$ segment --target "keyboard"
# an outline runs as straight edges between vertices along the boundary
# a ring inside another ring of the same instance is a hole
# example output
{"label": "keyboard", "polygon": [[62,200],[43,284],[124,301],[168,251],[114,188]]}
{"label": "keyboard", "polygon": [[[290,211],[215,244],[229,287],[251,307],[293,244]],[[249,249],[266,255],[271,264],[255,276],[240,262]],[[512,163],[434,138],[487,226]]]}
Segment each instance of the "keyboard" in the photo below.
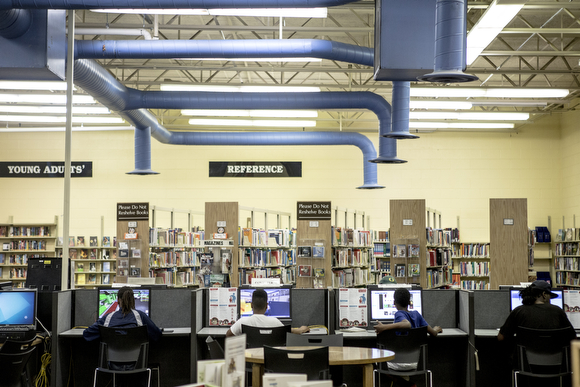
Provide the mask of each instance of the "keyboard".
{"label": "keyboard", "polygon": [[[0,339],[0,343],[4,343],[7,340],[13,340],[18,341],[32,339],[36,335],[36,331],[32,329],[28,329],[24,330],[21,328],[13,327],[0,327]],[[8,328],[13,328],[9,330]]]}

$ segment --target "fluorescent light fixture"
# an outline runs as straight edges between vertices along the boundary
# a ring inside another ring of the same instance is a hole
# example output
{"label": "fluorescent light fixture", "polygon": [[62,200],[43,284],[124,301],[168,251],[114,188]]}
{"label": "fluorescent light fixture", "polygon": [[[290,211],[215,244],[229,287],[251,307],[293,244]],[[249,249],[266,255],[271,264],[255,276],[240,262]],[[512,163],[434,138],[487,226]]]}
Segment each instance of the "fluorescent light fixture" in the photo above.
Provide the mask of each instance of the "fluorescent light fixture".
{"label": "fluorescent light fixture", "polygon": [[529,117],[529,113],[524,113],[518,112],[514,113],[510,112],[410,112],[409,118],[414,119],[462,120],[474,120],[507,121],[516,121],[527,120]]}
{"label": "fluorescent light fixture", "polygon": [[460,101],[410,101],[410,109],[423,109],[460,110],[468,110],[472,108],[472,102]]}
{"label": "fluorescent light fixture", "polygon": [[436,122],[409,122],[409,128],[420,129],[453,128],[459,129],[463,128],[470,129],[512,129],[515,125],[511,123],[458,123]]}
{"label": "fluorescent light fixture", "polygon": [[[66,104],[66,95],[34,94],[0,94],[0,102],[19,103],[35,103],[58,104]],[[73,104],[92,104],[96,103],[93,97],[86,95],[73,95]]]}
{"label": "fluorescent light fixture", "polygon": [[259,126],[263,127],[267,126],[272,127],[312,127],[316,126],[316,121],[305,121],[283,120],[240,120],[218,119],[190,119],[188,124],[198,126]]}
{"label": "fluorescent light fixture", "polygon": [[563,98],[569,95],[569,89],[544,89],[522,88],[477,88],[461,87],[435,88],[437,87],[423,88],[418,87],[410,89],[410,97],[429,97],[438,98],[442,97],[459,98],[548,98]]}
{"label": "fluorescent light fixture", "polygon": [[189,60],[212,61],[223,61],[246,62],[321,62],[322,60],[321,58],[299,57],[289,57],[267,58],[243,58],[238,57],[234,58],[180,58],[175,60]]}
{"label": "fluorescent light fixture", "polygon": [[467,50],[466,59],[467,65],[471,65],[481,53],[497,36],[510,21],[515,17],[525,4],[527,0],[507,1],[494,0],[476,24],[472,27],[467,36]]}
{"label": "fluorescent light fixture", "polygon": [[107,13],[140,14],[175,15],[191,15],[224,16],[246,16],[269,17],[290,17],[313,18],[327,18],[327,8],[318,7],[320,8],[270,8],[220,9],[93,9],[92,12]]}
{"label": "fluorescent light fixture", "polygon": [[0,81],[0,89],[11,90],[50,90],[67,91],[67,83],[60,81]]}
{"label": "fluorescent light fixture", "polygon": [[318,87],[283,86],[229,86],[195,85],[173,84],[162,84],[159,88],[163,91],[193,91],[216,92],[320,92],[320,88]]}
{"label": "fluorescent light fixture", "polygon": [[244,110],[208,109],[204,110],[200,109],[199,110],[185,109],[180,112],[187,116],[205,116],[228,117],[272,117],[276,118],[287,117],[303,117],[314,118],[318,117],[318,111],[304,110]]}
{"label": "fluorescent light fixture", "polygon": [[[0,115],[0,122],[33,122],[56,123],[62,123],[66,122],[66,116],[42,116],[26,115],[22,116],[18,115]],[[77,117],[73,116],[72,119],[73,122],[82,123],[98,123],[102,124],[109,123],[124,123],[123,119],[119,117],[108,116],[104,117],[88,116]]]}
{"label": "fluorescent light fixture", "polygon": [[[14,105],[0,105],[0,112],[6,113],[10,113],[51,114],[66,114],[66,106],[36,106]],[[108,114],[110,113],[109,109],[105,107],[91,106],[73,106],[73,114]]]}
{"label": "fluorescent light fixture", "polygon": [[[0,133],[10,133],[33,132],[62,132],[66,131],[66,127],[20,127],[16,128],[0,128]],[[72,127],[72,131],[123,131],[134,130],[134,126],[83,126],[79,127]]]}

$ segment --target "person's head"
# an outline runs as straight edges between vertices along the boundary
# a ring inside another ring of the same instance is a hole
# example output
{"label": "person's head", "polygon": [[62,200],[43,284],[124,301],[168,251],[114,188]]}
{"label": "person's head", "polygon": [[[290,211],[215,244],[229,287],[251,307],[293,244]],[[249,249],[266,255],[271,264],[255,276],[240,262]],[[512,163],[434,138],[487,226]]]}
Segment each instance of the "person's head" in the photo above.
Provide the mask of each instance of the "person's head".
{"label": "person's head", "polygon": [[549,303],[551,298],[557,297],[556,293],[551,293],[551,286],[548,282],[541,280],[536,280],[529,286],[525,288],[520,291],[520,296],[524,305],[532,305],[538,302],[545,303]]}
{"label": "person's head", "polygon": [[379,284],[397,284],[395,278],[389,275],[385,275],[380,279]]}
{"label": "person's head", "polygon": [[409,306],[411,297],[410,292],[405,288],[399,288],[395,290],[394,297],[394,302],[397,309],[405,309]]}
{"label": "person's head", "polygon": [[117,295],[117,298],[121,311],[124,315],[128,313],[133,309],[135,309],[135,301],[133,291],[130,287],[125,286],[120,288]]}
{"label": "person's head", "polygon": [[251,307],[254,314],[264,314],[267,309],[268,297],[266,291],[262,289],[256,289],[252,295]]}

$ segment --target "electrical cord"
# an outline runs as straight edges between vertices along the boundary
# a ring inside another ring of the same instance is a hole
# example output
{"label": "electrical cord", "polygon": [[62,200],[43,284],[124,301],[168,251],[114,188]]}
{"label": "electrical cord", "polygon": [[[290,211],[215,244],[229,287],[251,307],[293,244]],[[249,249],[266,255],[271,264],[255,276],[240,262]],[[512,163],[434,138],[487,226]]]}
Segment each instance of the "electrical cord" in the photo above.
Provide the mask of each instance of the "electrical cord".
{"label": "electrical cord", "polygon": [[50,384],[50,379],[49,375],[50,373],[49,369],[51,362],[51,337],[46,337],[43,339],[44,345],[44,352],[41,358],[41,367],[38,374],[34,380],[34,387],[48,387]]}

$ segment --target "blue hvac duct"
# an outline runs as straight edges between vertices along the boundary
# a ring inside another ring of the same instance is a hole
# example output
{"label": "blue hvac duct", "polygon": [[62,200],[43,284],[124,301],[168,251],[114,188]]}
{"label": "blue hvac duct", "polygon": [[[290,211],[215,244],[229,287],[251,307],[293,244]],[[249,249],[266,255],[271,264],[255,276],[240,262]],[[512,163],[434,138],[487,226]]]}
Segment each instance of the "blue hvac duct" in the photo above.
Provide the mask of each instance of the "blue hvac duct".
{"label": "blue hvac duct", "polygon": [[409,116],[410,94],[410,82],[404,81],[393,81],[392,98],[392,126],[391,131],[386,134],[385,137],[400,139],[414,139],[419,137],[409,133]]}
{"label": "blue hvac duct", "polygon": [[27,10],[12,9],[8,10],[0,11],[0,36],[9,39],[17,38],[25,34],[29,29],[32,23],[32,13]]}
{"label": "blue hvac duct", "polygon": [[419,80],[433,82],[447,83],[468,82],[479,79],[476,76],[463,73],[466,66],[465,62],[466,50],[466,10],[467,0],[437,0],[436,9],[436,20],[435,33],[436,37],[435,46],[435,52],[434,71],[419,78]]}
{"label": "blue hvac duct", "polygon": [[[127,88],[93,60],[75,60],[75,84],[85,90],[101,103],[112,110],[119,111],[121,115],[135,126],[135,169],[131,174],[147,174],[154,173],[151,169],[150,145],[147,138],[152,136],[162,143],[180,145],[334,145],[354,145],[362,149],[364,160],[364,184],[357,188],[366,189],[385,188],[377,184],[377,166],[366,161],[376,158],[376,152],[372,143],[367,137],[357,133],[329,132],[220,133],[180,132],[171,132],[158,123],[157,119],[147,110],[143,108],[148,104],[163,104],[172,108],[180,108],[171,104],[195,99],[185,97],[204,93],[150,92],[143,92]],[[321,93],[242,93],[244,98],[251,94],[263,94],[271,99],[279,94],[279,101],[289,104],[283,108],[289,108],[292,98],[282,98],[288,94],[294,94],[294,100],[302,100],[305,96],[316,95],[320,98]],[[373,111],[381,106],[381,100],[388,105],[382,97],[367,92],[363,93],[333,93],[338,96],[342,94],[359,94],[365,101],[374,101]],[[213,105],[207,102],[207,108],[225,108],[220,97]],[[383,119],[388,118],[385,131],[390,128],[390,107]],[[348,103],[349,98],[340,97],[336,104]],[[218,96],[224,94],[237,94],[235,93],[205,93]],[[264,106],[255,104],[251,107]]]}
{"label": "blue hvac duct", "polygon": [[110,59],[114,58],[125,59],[188,58],[228,58],[232,57],[241,58],[272,57],[314,57],[324,59],[336,60],[368,66],[373,66],[374,53],[372,48],[358,46],[325,40],[307,39],[262,39],[258,40],[133,40],[105,40],[101,41],[83,40],[75,40],[75,59]]}
{"label": "blue hvac duct", "polygon": [[337,6],[353,2],[354,0],[248,0],[242,1],[238,0],[2,0],[0,3],[0,9],[92,9],[144,8],[157,9],[194,8],[301,8],[326,7]]}

